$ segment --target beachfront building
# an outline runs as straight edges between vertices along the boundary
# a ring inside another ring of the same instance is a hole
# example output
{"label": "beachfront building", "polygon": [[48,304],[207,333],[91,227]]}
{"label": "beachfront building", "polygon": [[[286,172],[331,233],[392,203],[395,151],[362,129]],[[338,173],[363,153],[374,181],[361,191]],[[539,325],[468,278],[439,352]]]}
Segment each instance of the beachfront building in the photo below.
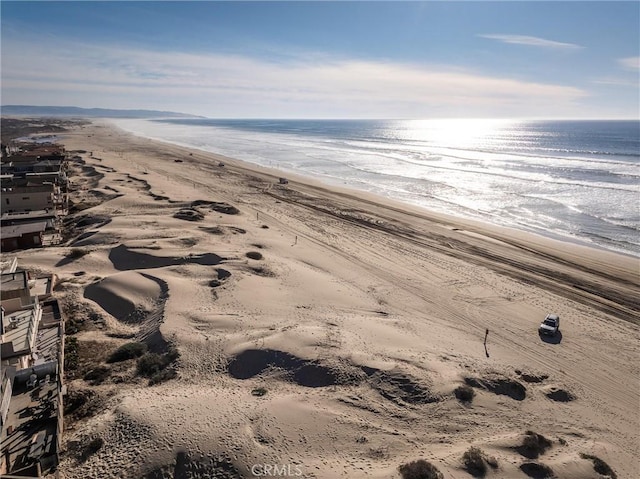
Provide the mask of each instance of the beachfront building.
{"label": "beachfront building", "polygon": [[2,158],[2,162],[17,164],[31,164],[43,161],[64,161],[65,157],[64,149],[53,144],[44,146],[40,144],[32,144],[22,143],[20,149],[7,156]]}
{"label": "beachfront building", "polygon": [[52,210],[60,208],[63,198],[59,186],[52,183],[45,183],[38,185],[32,185],[8,187],[2,187],[1,213],[17,213],[44,210]]}
{"label": "beachfront building", "polygon": [[39,247],[49,244],[54,244],[60,240],[61,222],[60,217],[68,212],[68,179],[66,175],[66,157],[63,149],[55,146],[46,147],[38,146],[32,148],[26,145],[21,150],[2,159],[0,207],[2,248],[3,252]]}
{"label": "beachfront building", "polygon": [[[32,277],[30,273],[26,271],[19,271],[15,270],[12,272],[2,273],[0,276],[0,302],[5,313],[10,313],[30,306],[36,301],[43,301],[51,297],[55,279],[53,274]],[[17,268],[17,258],[12,261],[7,260],[6,264],[11,267]]]}
{"label": "beachfront building", "polygon": [[28,223],[2,227],[2,236],[0,240],[0,247],[3,252],[8,252],[23,249],[28,249],[43,246],[44,240],[44,235],[47,228],[47,221],[39,221]]}
{"label": "beachfront building", "polygon": [[40,477],[54,470],[58,464],[63,425],[63,396],[65,391],[63,382],[64,348],[64,323],[58,301],[51,297],[53,275],[32,280],[25,271],[16,271],[17,263],[16,259],[3,261],[2,270],[13,271],[2,274],[2,315],[0,323],[0,360],[2,368],[2,384],[0,410],[1,427],[0,434],[0,473],[26,477]]}
{"label": "beachfront building", "polygon": [[28,184],[24,186],[3,187],[1,201],[2,248],[3,252],[44,246],[44,236],[49,233],[55,233],[59,227],[59,216],[66,213],[68,199],[66,193],[62,192],[61,187],[53,183],[48,182],[41,184]]}
{"label": "beachfront building", "polygon": [[0,352],[0,356],[3,367],[8,366],[13,366],[19,369],[24,369],[32,365],[36,358],[34,357],[37,333],[42,317],[42,308],[38,302],[30,307],[9,313],[3,312],[2,316]]}
{"label": "beachfront building", "polygon": [[7,188],[23,186],[35,186],[47,183],[57,184],[63,186],[67,184],[68,180],[65,172],[59,169],[54,171],[39,171],[14,172],[7,168],[3,168],[3,172],[0,176],[0,180],[2,188]]}
{"label": "beachfront building", "polygon": [[63,429],[63,396],[65,392],[63,381],[64,349],[64,325],[57,300],[51,300],[43,304],[37,303],[29,308],[5,315],[3,319],[2,368],[7,373],[3,376],[2,399],[2,428],[0,432],[0,473],[28,477],[42,477],[57,468]]}
{"label": "beachfront building", "polygon": [[11,273],[2,274],[0,277],[0,302],[5,313],[10,313],[29,306],[32,302],[29,281],[29,277],[27,271],[15,271]]}

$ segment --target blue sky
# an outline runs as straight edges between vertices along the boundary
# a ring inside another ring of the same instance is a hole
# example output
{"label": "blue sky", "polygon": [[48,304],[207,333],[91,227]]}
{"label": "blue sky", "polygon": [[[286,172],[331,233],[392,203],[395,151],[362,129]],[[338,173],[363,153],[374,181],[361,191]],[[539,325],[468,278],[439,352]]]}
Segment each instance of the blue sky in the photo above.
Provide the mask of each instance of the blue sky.
{"label": "blue sky", "polygon": [[2,29],[2,104],[67,105],[89,107],[172,110],[220,118],[430,118],[455,117],[492,118],[639,118],[640,2],[138,2],[0,2]]}

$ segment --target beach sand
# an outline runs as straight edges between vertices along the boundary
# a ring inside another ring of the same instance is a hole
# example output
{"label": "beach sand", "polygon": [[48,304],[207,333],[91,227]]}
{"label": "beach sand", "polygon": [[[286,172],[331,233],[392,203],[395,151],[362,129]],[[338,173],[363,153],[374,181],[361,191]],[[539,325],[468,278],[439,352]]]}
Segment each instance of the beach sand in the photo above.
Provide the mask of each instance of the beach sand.
{"label": "beach sand", "polygon": [[[216,155],[135,137],[99,121],[62,135],[66,150],[82,150],[83,165],[74,163],[75,201],[94,206],[75,214],[76,239],[67,245],[20,253],[20,266],[58,275],[57,295],[74,317],[86,320],[76,335],[86,360],[68,383],[70,398],[84,397],[87,402],[67,415],[62,474],[65,478],[262,477],[273,475],[307,478],[399,478],[398,466],[419,459],[428,460],[448,478],[472,477],[463,469],[462,454],[474,445],[497,460],[498,469],[488,468],[487,477],[535,478],[544,463],[560,478],[598,478],[593,461],[580,454],[596,455],[614,469],[619,478],[639,477],[639,262],[635,258],[437,214],[357,192],[333,188],[288,175],[289,184],[278,185],[280,173]],[[178,351],[177,377],[152,386],[135,374],[135,360],[106,365],[106,356],[131,339],[143,339],[160,354],[172,343]],[[552,340],[539,338],[537,326],[551,311],[561,316],[561,335]],[[540,455],[521,447],[527,430],[545,436],[552,444]],[[453,390],[468,383],[476,394],[469,404],[457,399]],[[84,372],[100,366],[107,379],[84,380]],[[96,452],[79,453],[98,436],[105,442]]]}

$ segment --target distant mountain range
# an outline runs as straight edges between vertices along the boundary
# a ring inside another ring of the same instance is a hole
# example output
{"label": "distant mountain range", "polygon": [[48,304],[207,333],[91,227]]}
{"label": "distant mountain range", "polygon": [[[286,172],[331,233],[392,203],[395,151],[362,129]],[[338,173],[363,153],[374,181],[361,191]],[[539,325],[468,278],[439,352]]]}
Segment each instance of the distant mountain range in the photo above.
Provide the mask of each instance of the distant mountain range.
{"label": "distant mountain range", "polygon": [[65,106],[42,106],[20,105],[4,105],[0,107],[0,112],[2,116],[30,116],[67,117],[120,118],[206,118],[199,116],[167,111],[145,110],[127,110],[95,108],[84,108]]}

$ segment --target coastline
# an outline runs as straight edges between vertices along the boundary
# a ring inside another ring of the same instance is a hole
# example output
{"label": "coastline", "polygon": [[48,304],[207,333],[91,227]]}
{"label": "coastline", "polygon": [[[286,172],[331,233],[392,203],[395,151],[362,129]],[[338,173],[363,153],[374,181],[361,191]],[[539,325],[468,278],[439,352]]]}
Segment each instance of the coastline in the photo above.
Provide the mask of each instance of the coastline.
{"label": "coastline", "polygon": [[[39,270],[53,270],[65,284],[62,293],[99,312],[108,328],[79,332],[80,341],[120,344],[114,335],[140,326],[122,321],[121,306],[164,307],[158,331],[181,351],[177,378],[153,387],[133,380],[96,386],[105,408],[94,416],[76,423],[67,442],[98,435],[106,440],[103,449],[82,464],[68,458],[63,465],[64,477],[141,477],[155,468],[172,467],[180,450],[202,465],[208,457],[222,457],[230,477],[250,477],[255,464],[296,464],[307,477],[396,477],[398,465],[426,456],[448,475],[460,470],[460,456],[472,444],[490,452],[502,466],[494,477],[527,477],[517,466],[525,460],[514,449],[527,428],[553,440],[552,452],[540,459],[562,477],[597,477],[580,452],[600,456],[623,477],[632,477],[638,466],[638,341],[640,319],[638,258],[437,213],[354,190],[326,185],[287,173],[288,185],[278,185],[281,172],[222,156],[122,133],[100,121],[61,135],[66,150],[86,150],[79,192],[96,203],[81,214],[110,221],[87,229],[69,246],[20,253],[20,262]],[[550,312],[559,313],[563,320],[561,341],[547,342],[536,335],[538,323]],[[452,390],[476,378],[474,405],[460,405]],[[515,398],[486,385],[500,383],[524,386],[527,398]],[[84,248],[88,254],[60,266],[59,258],[70,248]],[[204,216],[200,221],[185,221],[174,216],[180,209],[193,209]],[[210,209],[206,202],[221,202],[238,208],[237,216]],[[79,377],[70,388],[88,389]],[[260,260],[248,257],[247,252],[260,252]],[[263,398],[252,392],[264,387]],[[489,345],[481,340],[489,330]],[[137,458],[147,471],[138,470]]]}
{"label": "coastline", "polygon": [[[540,235],[536,233],[433,211],[421,207],[378,195],[350,188],[327,184],[306,176],[286,172],[290,187],[311,198],[315,195],[327,196],[336,201],[357,201],[375,209],[377,214],[391,221],[397,221],[396,215],[406,215],[412,220],[423,221],[452,233],[456,231],[479,240],[484,247],[500,243],[548,258],[552,261],[557,260],[560,264],[571,263],[579,264],[588,269],[610,268],[614,275],[618,275],[632,283],[638,280],[637,272],[640,267],[640,259],[632,254],[609,250],[577,240],[562,240]],[[262,174],[265,180],[269,182],[268,188],[285,174],[280,170],[255,164],[218,154],[168,142],[163,142],[128,132],[116,127],[119,132],[144,141],[166,145],[169,151],[179,157],[184,157],[186,153],[190,155],[186,161],[200,163],[205,167],[214,167],[220,161],[246,175]],[[603,271],[605,276],[609,276],[609,271]],[[634,306],[640,309],[640,301]],[[276,199],[283,200],[281,195]]]}
{"label": "coastline", "polygon": [[[187,142],[176,140],[181,136],[162,126],[157,130],[149,129],[147,125],[132,125],[126,121],[110,120],[117,128],[140,137],[182,147],[230,157],[248,164],[280,169],[281,174],[302,176],[309,181],[319,182],[326,186],[377,197],[381,202],[389,201],[420,209],[427,214],[437,212],[444,215],[489,225],[526,232],[556,240],[639,258],[640,251],[634,241],[621,238],[611,240],[616,237],[615,231],[598,230],[594,231],[580,224],[567,218],[563,226],[554,228],[543,224],[535,217],[521,216],[505,220],[494,204],[494,213],[489,213],[467,208],[450,208],[433,200],[425,200],[419,195],[407,195],[404,189],[400,189],[402,198],[397,198],[381,183],[361,183],[353,177],[346,176],[342,178],[320,174],[316,178],[301,162],[298,168],[281,168],[279,160],[286,162],[292,151],[287,147],[287,140],[281,139],[277,129],[273,146],[278,150],[282,148],[289,152],[282,160],[280,151],[271,158],[268,153],[261,154],[256,148],[254,139],[247,144],[248,152],[235,151],[237,155],[221,152],[214,140],[206,140],[206,132],[197,124],[193,127],[200,131]],[[230,134],[233,142],[241,141],[231,126]],[[225,145],[224,135],[217,137],[215,129],[211,133]],[[334,157],[350,153],[336,150],[332,152]],[[551,215],[549,222],[562,222],[559,217]],[[537,212],[542,217],[546,217],[546,211],[542,209]],[[320,146],[312,143],[308,146],[314,150]],[[163,132],[175,139],[170,140],[163,137]],[[570,233],[573,230],[583,231],[581,234]],[[307,158],[307,153],[303,149],[302,156]],[[265,142],[270,143],[269,137],[264,137]],[[154,123],[150,120],[143,120],[144,123]],[[222,131],[228,128],[223,122]],[[295,160],[289,160],[290,165],[295,164]],[[498,192],[505,193],[499,185]],[[571,210],[580,211],[570,205]],[[562,189],[563,184],[559,183],[558,188]],[[309,159],[313,162],[314,154]],[[503,152],[497,155],[508,155]],[[489,152],[481,150],[484,154]]]}

